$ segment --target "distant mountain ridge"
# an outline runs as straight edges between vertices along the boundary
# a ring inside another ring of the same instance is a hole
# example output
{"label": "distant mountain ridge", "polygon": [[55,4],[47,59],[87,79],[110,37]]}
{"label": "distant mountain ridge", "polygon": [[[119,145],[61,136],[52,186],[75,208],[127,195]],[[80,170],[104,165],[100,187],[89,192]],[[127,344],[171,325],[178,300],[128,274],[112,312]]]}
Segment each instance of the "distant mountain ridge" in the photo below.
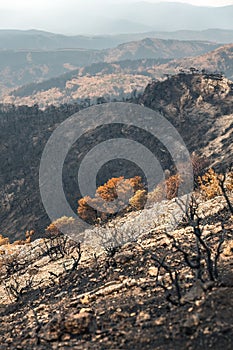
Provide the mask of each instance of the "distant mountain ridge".
{"label": "distant mountain ridge", "polygon": [[121,45],[115,49],[101,50],[71,49],[55,50],[51,51],[31,50],[4,50],[0,51],[0,95],[7,93],[9,89],[14,89],[20,86],[32,83],[36,83],[53,78],[65,73],[81,67],[88,66],[94,63],[101,62],[112,62],[118,60],[134,59],[151,58],[155,59],[170,58],[178,58],[190,56],[196,56],[210,51],[221,45],[207,42],[165,40],[157,39],[144,39],[144,40]]}
{"label": "distant mountain ridge", "polygon": [[[200,56],[188,58],[172,60],[168,59],[153,59],[129,60],[102,62],[78,69],[56,78],[39,83],[35,83],[21,87],[4,96],[0,101],[6,103],[12,103],[16,105],[27,105],[31,106],[37,103],[42,109],[52,104],[58,106],[64,103],[74,103],[81,100],[90,99],[93,103],[97,97],[102,97],[108,100],[123,98],[130,98],[135,91],[141,92],[150,81],[154,79],[164,79],[164,75],[184,74],[181,72],[190,72],[191,67],[198,69],[199,71],[204,70],[208,73],[221,72],[229,79],[233,81],[233,44],[222,46],[213,51]],[[119,48],[114,50],[111,58],[118,57],[117,54],[122,58],[121,54],[125,52],[124,49],[120,52]],[[124,48],[129,44],[126,44]]]}
{"label": "distant mountain ridge", "polygon": [[181,40],[208,41],[220,43],[233,43],[233,30],[213,29],[206,29],[208,30],[198,31],[184,30],[165,32],[153,31],[138,33],[111,35],[102,35],[86,36],[82,35],[72,36],[68,36],[60,34],[56,34],[44,31],[34,30],[0,30],[0,49],[13,50],[50,50],[78,48],[99,50],[104,49],[113,48],[121,44],[128,42],[141,40],[149,37],[149,38]]}
{"label": "distant mountain ridge", "polygon": [[105,61],[108,62],[119,60],[131,59],[154,58],[169,58],[173,57],[175,58],[197,56],[199,51],[200,56],[204,51],[208,52],[215,48],[220,46],[220,44],[198,41],[184,41],[169,39],[165,40],[153,38],[145,38],[145,39],[138,41],[131,42],[119,45],[119,46],[108,51],[108,53],[105,58]]}

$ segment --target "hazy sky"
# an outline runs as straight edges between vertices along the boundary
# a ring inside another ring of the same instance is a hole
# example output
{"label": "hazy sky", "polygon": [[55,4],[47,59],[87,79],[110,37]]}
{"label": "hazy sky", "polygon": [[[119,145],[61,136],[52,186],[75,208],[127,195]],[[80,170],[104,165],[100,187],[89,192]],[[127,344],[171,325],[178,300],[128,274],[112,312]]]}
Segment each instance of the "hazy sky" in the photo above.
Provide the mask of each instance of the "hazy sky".
{"label": "hazy sky", "polygon": [[[220,6],[231,5],[233,4],[233,0],[178,0],[176,1],[172,1],[174,2],[177,2],[190,4],[200,6]],[[158,2],[173,2],[170,0],[144,0],[146,1],[154,3]],[[136,0],[125,0],[125,2],[134,2],[138,0]],[[113,0],[111,1],[116,2],[121,2],[121,0]]]}
{"label": "hazy sky", "polygon": [[[117,18],[128,20],[132,11],[133,7],[129,6],[127,10],[125,5],[144,1],[140,0],[0,0],[0,29],[38,29],[69,34],[78,34],[95,33],[94,23],[98,17],[101,26],[101,22],[106,25],[107,21],[113,21]],[[216,6],[233,5],[233,0],[177,0],[176,2],[186,3],[200,6]],[[143,0],[147,2],[157,3],[174,2],[165,0]],[[145,21],[142,23],[136,19],[135,21],[141,24],[145,25]],[[134,22],[133,14],[129,20]],[[146,31],[146,27],[140,31]],[[231,17],[228,21],[232,22]],[[128,10],[128,18],[126,13]],[[99,32],[101,34],[101,27]]]}
{"label": "hazy sky", "polygon": [[[88,2],[93,4],[93,0],[36,0],[0,0],[0,9],[20,9],[24,8],[31,9],[39,8],[58,7],[66,7],[70,5],[72,6],[76,5],[85,7],[88,3]],[[178,2],[187,3],[200,6],[220,6],[229,5],[233,4],[233,0],[178,0],[173,2]],[[107,0],[104,2],[110,3],[137,2],[140,0]],[[170,2],[166,0],[145,0],[153,3],[160,2]],[[95,0],[96,6],[104,0]]]}

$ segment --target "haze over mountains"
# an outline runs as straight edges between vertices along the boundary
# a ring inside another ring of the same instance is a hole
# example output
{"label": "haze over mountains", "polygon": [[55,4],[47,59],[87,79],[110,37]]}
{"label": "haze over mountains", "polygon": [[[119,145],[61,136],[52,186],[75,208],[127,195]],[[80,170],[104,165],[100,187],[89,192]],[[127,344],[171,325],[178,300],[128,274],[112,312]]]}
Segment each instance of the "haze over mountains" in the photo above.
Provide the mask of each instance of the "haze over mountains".
{"label": "haze over mountains", "polygon": [[70,49],[52,50],[48,51],[40,50],[4,50],[0,52],[0,94],[5,94],[7,90],[31,83],[35,83],[52,78],[81,67],[88,66],[94,63],[101,62],[109,62],[120,61],[129,59],[133,60],[146,58],[161,59],[168,59],[181,58],[189,56],[196,56],[210,51],[220,46],[220,44],[205,42],[150,39],[144,39],[141,41],[122,44],[116,48],[104,50]]}
{"label": "haze over mountains", "polygon": [[[182,71],[189,71],[190,67],[194,67],[207,72],[220,72],[233,81],[233,44],[229,44],[218,48],[213,51],[207,53],[196,57],[177,59],[148,59],[126,60],[95,63],[89,66],[80,68],[55,78],[38,83],[33,83],[19,88],[5,95],[0,100],[5,103],[12,103],[16,105],[27,105],[32,106],[37,103],[42,109],[52,105],[58,106],[65,103],[74,103],[86,100],[91,101],[87,103],[94,103],[101,98],[106,101],[125,98],[129,98],[136,94],[141,93],[149,82],[153,79],[164,79],[164,75],[178,74]],[[117,53],[124,56],[124,54],[132,55],[134,51],[129,49],[134,43],[123,45],[128,51],[116,49],[110,51],[116,54],[108,57],[117,57]],[[188,51],[190,43],[185,46],[182,42],[178,42]],[[154,51],[151,46],[151,53]]]}
{"label": "haze over mountains", "polygon": [[0,49],[9,50],[46,50],[71,49],[88,49],[99,50],[113,48],[121,44],[129,42],[142,40],[146,38],[171,39],[176,40],[199,41],[210,41],[216,43],[233,43],[233,30],[215,29],[211,29],[200,31],[195,31],[187,30],[159,32],[157,31],[132,33],[115,35],[101,35],[85,36],[83,35],[69,36],[37,30],[0,30]]}
{"label": "haze over mountains", "polygon": [[153,31],[165,31],[186,30],[203,30],[213,28],[229,29],[233,30],[233,6],[217,7],[191,6],[193,5],[172,2],[154,3],[144,1],[124,2],[119,2],[103,0],[90,0],[83,2],[79,2],[71,0],[65,4],[61,2],[52,5],[45,2],[35,8],[28,9],[23,6],[15,8],[3,8],[0,15],[1,27],[6,29],[15,28],[27,29],[36,28],[42,28],[49,31],[67,34],[111,34],[144,32]]}
{"label": "haze over mountains", "polygon": [[[233,15],[233,6],[219,7],[205,7],[195,6],[173,2],[166,3],[148,3],[145,1],[132,4],[124,5],[124,18],[129,20],[132,18],[140,23],[150,25],[154,30],[161,31],[166,31],[169,27],[169,31],[182,30],[203,30],[211,28],[233,29],[233,25],[232,21]],[[119,12],[116,9],[115,16],[119,16]]]}
{"label": "haze over mountains", "polygon": [[[175,2],[160,2],[132,1],[120,2],[103,0],[99,1],[90,0],[81,3],[70,0],[66,6],[61,2],[55,6],[48,2],[43,1],[34,8],[29,9],[24,2],[13,10],[10,5],[3,8],[0,16],[2,28],[10,28],[0,30],[0,95],[8,95],[10,91],[24,85],[40,83],[82,67],[102,62],[112,63],[127,60],[152,59],[169,59],[174,60],[200,56],[214,50],[224,44],[233,42],[233,6],[214,7],[198,6]],[[186,69],[188,64],[196,65],[193,59],[182,63],[174,61],[169,67],[168,62],[158,62],[161,64],[153,64],[154,75],[148,71],[148,63],[146,75],[155,77],[172,72],[183,64]],[[74,34],[73,36],[61,34],[56,34],[42,30],[11,30],[17,26],[22,29],[41,27],[56,32]],[[229,74],[230,68],[223,66],[221,70],[226,71],[227,77],[232,78]],[[130,74],[139,74],[138,68],[134,71],[130,68]],[[220,68],[221,64],[216,64],[216,69]],[[12,17],[15,24],[10,25]],[[119,73],[128,73],[120,69]],[[13,11],[17,12],[17,16],[13,15]],[[215,66],[210,63],[209,67]],[[161,73],[157,74],[159,68]],[[71,8],[68,4],[72,4]]]}

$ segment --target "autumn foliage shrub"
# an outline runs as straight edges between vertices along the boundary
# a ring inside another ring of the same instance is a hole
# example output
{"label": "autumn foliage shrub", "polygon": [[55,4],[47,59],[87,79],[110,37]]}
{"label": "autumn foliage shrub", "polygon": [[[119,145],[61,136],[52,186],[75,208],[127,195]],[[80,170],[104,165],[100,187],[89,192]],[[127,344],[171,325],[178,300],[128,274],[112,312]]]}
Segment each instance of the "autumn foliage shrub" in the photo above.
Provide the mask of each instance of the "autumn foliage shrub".
{"label": "autumn foliage shrub", "polygon": [[150,203],[158,202],[164,199],[170,200],[178,196],[179,187],[182,181],[180,175],[173,175],[168,177],[155,188],[155,190],[148,194],[144,187],[141,177],[137,176],[128,180],[123,177],[115,178],[110,179],[107,183],[97,189],[95,198],[85,197],[79,200],[78,215],[85,221],[91,224],[94,224],[100,221],[104,222],[113,217],[120,212],[127,212],[133,210],[139,210],[143,209],[147,201]]}
{"label": "autumn foliage shrub", "polygon": [[[133,178],[127,179],[123,177],[113,178],[103,185],[98,188],[94,198],[86,197],[79,200],[78,205],[78,214],[83,220],[92,224],[98,222],[99,219],[104,221],[115,215],[120,212],[134,209],[135,207],[130,205],[130,199],[132,199],[138,191],[144,191],[144,186],[141,177],[137,176]],[[139,203],[137,203],[136,207],[140,207]],[[140,196],[138,193],[138,198]]]}
{"label": "autumn foliage shrub", "polygon": [[193,178],[193,183],[195,188],[199,187],[198,186],[198,177],[203,176],[208,168],[209,166],[209,160],[204,157],[205,156],[200,156],[193,152],[190,157],[190,160],[187,162],[182,162],[178,164],[177,169],[179,169],[180,180],[191,179]]}
{"label": "autumn foliage shrub", "polygon": [[32,237],[35,233],[35,231],[33,230],[29,230],[25,232],[25,239],[23,240],[18,240],[13,242],[12,245],[23,245],[31,243],[31,239]]}
{"label": "autumn foliage shrub", "polygon": [[56,220],[47,227],[46,232],[48,237],[56,236],[56,237],[62,233],[62,231],[66,230],[67,229],[71,230],[71,229],[74,224],[75,219],[64,216]]}
{"label": "autumn foliage shrub", "polygon": [[158,184],[154,190],[152,192],[148,193],[148,199],[149,203],[154,203],[159,202],[163,200],[170,200],[177,197],[182,180],[180,175],[176,174],[177,175],[168,176],[165,180]]}
{"label": "autumn foliage shrub", "polygon": [[1,235],[0,236],[0,246],[8,246],[10,248],[11,245],[14,246],[19,245],[23,245],[27,244],[31,242],[31,239],[35,232],[33,231],[35,230],[29,230],[25,232],[25,239],[23,240],[17,240],[15,241],[11,244],[9,240],[8,238]]}
{"label": "autumn foliage shrub", "polygon": [[182,180],[180,176],[181,175],[176,174],[176,175],[171,176],[167,179],[165,181],[166,195],[166,199],[170,200],[177,197],[178,195],[179,188],[181,184]]}
{"label": "autumn foliage shrub", "polygon": [[198,178],[199,184],[200,189],[203,196],[207,199],[211,199],[222,194],[221,188],[219,182],[219,175],[211,168],[202,176]]}
{"label": "autumn foliage shrub", "polygon": [[91,203],[93,203],[94,199],[89,198],[91,197],[85,196],[87,197],[81,198],[78,202],[78,213],[79,217],[83,219],[86,222],[90,223],[94,223],[97,219],[97,211],[93,208],[91,207]]}
{"label": "autumn foliage shrub", "polygon": [[137,191],[144,188],[141,177],[137,176],[136,177],[128,179],[124,179],[124,177],[114,178],[110,179],[107,183],[102,186],[99,187],[96,192],[97,196],[99,196],[104,200],[108,202],[112,201],[118,198],[125,199],[123,198],[129,197],[126,195],[133,193],[133,194]]}
{"label": "autumn foliage shrub", "polygon": [[228,191],[233,191],[233,171],[229,172],[229,173],[226,180],[226,187]]}
{"label": "autumn foliage shrub", "polygon": [[[226,175],[220,174],[218,174],[211,168],[201,177],[198,178],[199,183],[199,187],[202,194],[206,199],[211,199],[217,196],[219,196],[223,194],[223,190],[222,189],[221,184],[225,176]],[[231,191],[233,190],[233,172],[229,172],[226,177],[224,181],[225,187],[226,190]]]}
{"label": "autumn foliage shrub", "polygon": [[9,239],[4,237],[1,235],[0,236],[0,246],[8,245],[9,243]]}
{"label": "autumn foliage shrub", "polygon": [[129,202],[132,208],[136,210],[140,210],[143,209],[146,203],[147,199],[147,191],[145,190],[138,190],[135,194],[130,200]]}

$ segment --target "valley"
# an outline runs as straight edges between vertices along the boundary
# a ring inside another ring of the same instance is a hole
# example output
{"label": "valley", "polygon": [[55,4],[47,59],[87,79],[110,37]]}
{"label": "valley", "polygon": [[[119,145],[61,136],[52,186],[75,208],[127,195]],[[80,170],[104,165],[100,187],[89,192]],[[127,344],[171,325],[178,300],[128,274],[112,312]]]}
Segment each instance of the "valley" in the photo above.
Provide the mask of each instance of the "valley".
{"label": "valley", "polygon": [[[2,105],[1,110],[1,134],[2,146],[0,158],[3,169],[11,169],[1,173],[1,182],[2,204],[0,210],[0,214],[2,225],[2,233],[6,232],[11,239],[17,239],[22,236],[25,230],[32,229],[41,234],[49,221],[43,209],[37,185],[39,173],[39,165],[43,149],[49,137],[57,125],[76,112],[89,106],[74,104],[57,107],[51,106],[43,111],[36,106],[30,107],[25,106],[17,107],[6,106]],[[190,153],[195,152],[206,155],[212,165],[218,168],[225,167],[231,162],[233,149],[232,148],[232,119],[233,97],[232,82],[226,79],[219,81],[212,78],[207,79],[201,75],[186,74],[182,75],[176,75],[164,81],[150,83],[140,97],[133,97],[128,102],[142,104],[163,114],[177,129],[186,143]],[[96,145],[95,141],[88,142],[89,135],[85,135],[85,139],[76,144],[68,156],[64,172],[64,187],[72,207],[76,210],[79,197],[77,184],[75,178],[79,168],[79,162],[88,151]],[[96,140],[104,140],[108,134],[111,135],[111,130],[100,129],[96,135]],[[124,169],[117,164],[115,169],[119,175],[123,172],[128,177],[133,175],[131,167]],[[145,143],[154,150],[156,146],[153,140],[146,140],[146,135],[142,134],[139,138],[140,143]],[[169,158],[163,154],[157,153],[163,163],[164,168],[170,167]],[[114,131],[118,136],[126,137],[124,129],[119,128]],[[103,173],[102,175],[107,181],[109,177]],[[130,137],[135,138],[133,129]],[[9,130],[14,130],[13,135],[9,134]]]}
{"label": "valley", "polygon": [[220,44],[205,42],[190,42],[174,40],[149,39],[145,39],[141,41],[123,44],[116,48],[112,49],[99,50],[75,49],[41,50],[0,50],[0,96],[4,95],[9,91],[16,89],[18,87],[32,83],[36,83],[53,78],[76,69],[92,65],[93,63],[122,61],[128,59],[132,60],[145,59],[171,59],[189,56],[196,56],[211,51],[215,48],[220,46]]}
{"label": "valley", "polygon": [[179,3],[166,0],[90,0],[82,1],[10,0],[0,6],[0,293],[0,350],[201,350],[232,350],[233,346],[233,261],[233,0],[183,0]]}

